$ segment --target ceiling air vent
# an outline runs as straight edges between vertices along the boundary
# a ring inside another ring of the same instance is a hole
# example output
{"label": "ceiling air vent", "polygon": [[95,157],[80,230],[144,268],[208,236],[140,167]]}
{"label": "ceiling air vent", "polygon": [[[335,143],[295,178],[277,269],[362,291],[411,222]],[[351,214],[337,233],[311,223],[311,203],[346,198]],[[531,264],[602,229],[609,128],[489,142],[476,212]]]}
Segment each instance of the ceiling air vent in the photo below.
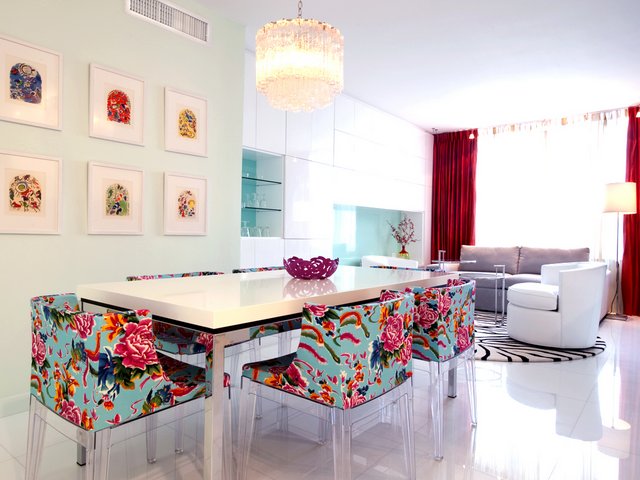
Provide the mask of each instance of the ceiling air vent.
{"label": "ceiling air vent", "polygon": [[205,20],[181,9],[167,2],[156,0],[126,0],[128,13],[175,32],[197,41],[207,43],[209,40],[209,23]]}

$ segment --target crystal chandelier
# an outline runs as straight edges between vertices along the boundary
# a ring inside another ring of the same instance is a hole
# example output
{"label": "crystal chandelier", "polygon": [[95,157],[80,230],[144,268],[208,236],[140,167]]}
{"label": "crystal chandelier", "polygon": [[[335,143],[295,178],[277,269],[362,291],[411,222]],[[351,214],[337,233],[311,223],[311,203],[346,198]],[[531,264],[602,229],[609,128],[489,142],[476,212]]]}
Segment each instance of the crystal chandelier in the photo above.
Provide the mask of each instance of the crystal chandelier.
{"label": "crystal chandelier", "polygon": [[265,95],[271,106],[278,109],[290,111],[309,111],[325,107],[331,103],[334,97],[343,90],[343,54],[344,44],[343,37],[337,29],[326,23],[311,19],[302,19],[302,1],[298,1],[298,17],[294,19],[283,19],[265,24],[256,34],[256,82],[257,90]]}

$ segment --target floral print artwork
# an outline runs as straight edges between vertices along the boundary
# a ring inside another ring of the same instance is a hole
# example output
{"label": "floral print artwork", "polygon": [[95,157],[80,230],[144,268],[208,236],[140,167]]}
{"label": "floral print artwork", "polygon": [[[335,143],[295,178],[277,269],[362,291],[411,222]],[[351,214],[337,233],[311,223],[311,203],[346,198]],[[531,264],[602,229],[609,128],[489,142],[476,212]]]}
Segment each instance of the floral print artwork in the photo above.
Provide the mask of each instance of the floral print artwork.
{"label": "floral print artwork", "polygon": [[105,201],[105,212],[107,216],[115,216],[124,217],[130,215],[130,207],[129,192],[126,187],[118,183],[115,183],[108,186],[106,190]]}
{"label": "floral print artwork", "polygon": [[205,370],[167,357],[158,352],[154,345],[153,323],[148,311],[143,310],[100,314],[80,311],[78,301],[74,294],[36,297],[31,300],[32,328],[31,395],[62,417],[86,430],[98,430],[110,427],[206,394],[206,379]]}
{"label": "floral print artwork", "polygon": [[190,139],[197,139],[197,119],[196,115],[192,110],[188,109],[184,109],[180,111],[178,118],[178,130],[180,137]]}
{"label": "floral print artwork", "polygon": [[17,63],[11,67],[9,77],[9,95],[11,99],[17,100],[32,104],[40,104],[42,100],[42,89],[43,85],[41,76],[37,69],[26,63]]}
{"label": "floral print artwork", "polygon": [[131,102],[128,95],[124,92],[115,88],[107,94],[107,119],[110,121],[127,125],[131,124]]}
{"label": "floral print artwork", "polygon": [[300,343],[297,352],[276,359],[245,365],[243,375],[251,380],[330,406],[342,409],[353,408],[368,401],[401,384],[412,376],[412,354],[413,298],[409,295],[397,292],[378,302],[353,306],[340,307],[312,304],[305,305],[303,312]]}
{"label": "floral print artwork", "polygon": [[181,218],[189,218],[196,217],[197,209],[196,211],[197,203],[196,197],[191,190],[184,190],[179,194],[178,199],[177,205],[178,211],[178,216]]}
{"label": "floral print artwork", "polygon": [[11,211],[28,212],[40,212],[42,205],[42,188],[37,178],[29,173],[15,176],[9,187],[9,206]]}

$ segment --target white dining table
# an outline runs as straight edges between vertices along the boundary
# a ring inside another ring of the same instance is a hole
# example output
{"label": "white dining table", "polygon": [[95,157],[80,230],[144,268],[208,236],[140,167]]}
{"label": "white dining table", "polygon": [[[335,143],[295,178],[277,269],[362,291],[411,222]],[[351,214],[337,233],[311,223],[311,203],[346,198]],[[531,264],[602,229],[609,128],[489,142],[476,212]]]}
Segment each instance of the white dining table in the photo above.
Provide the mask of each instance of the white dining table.
{"label": "white dining table", "polygon": [[205,479],[223,479],[223,409],[224,348],[246,337],[247,328],[300,314],[306,302],[338,305],[363,302],[378,298],[382,289],[402,289],[412,286],[430,287],[444,284],[449,279],[458,277],[457,273],[385,269],[339,266],[334,275],[325,280],[306,280],[294,279],[284,270],[192,277],[172,278],[134,282],[121,281],[78,285],[77,294],[83,303],[107,308],[126,309],[148,309],[154,318],[214,334],[212,395],[206,401]]}

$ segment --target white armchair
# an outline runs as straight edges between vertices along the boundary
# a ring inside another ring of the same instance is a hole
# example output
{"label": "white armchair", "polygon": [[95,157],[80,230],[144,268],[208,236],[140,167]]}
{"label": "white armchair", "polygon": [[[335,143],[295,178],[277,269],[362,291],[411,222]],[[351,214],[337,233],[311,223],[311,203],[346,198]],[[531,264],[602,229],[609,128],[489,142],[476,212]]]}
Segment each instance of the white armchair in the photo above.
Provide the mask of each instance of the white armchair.
{"label": "white armchair", "polygon": [[507,310],[507,328],[509,336],[517,340],[533,344],[561,348],[588,348],[595,344],[603,306],[606,272],[606,264],[597,262],[573,262],[542,265],[541,274],[541,283],[520,283],[509,287],[507,294],[508,303]]}

